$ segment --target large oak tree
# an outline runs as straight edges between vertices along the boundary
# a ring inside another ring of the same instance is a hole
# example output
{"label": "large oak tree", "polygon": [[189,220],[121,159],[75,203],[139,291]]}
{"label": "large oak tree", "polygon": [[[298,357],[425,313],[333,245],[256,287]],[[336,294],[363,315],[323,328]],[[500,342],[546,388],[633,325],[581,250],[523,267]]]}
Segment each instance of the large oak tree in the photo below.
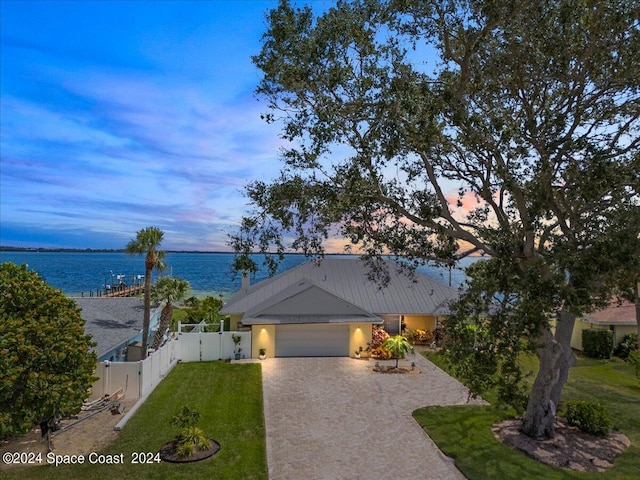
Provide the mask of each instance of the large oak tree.
{"label": "large oak tree", "polygon": [[[342,235],[372,260],[388,252],[416,263],[435,258],[449,262],[478,251],[493,259],[484,267],[475,269],[470,297],[458,307],[470,318],[478,317],[479,308],[490,308],[504,328],[491,327],[493,335],[512,340],[526,334],[541,363],[524,415],[523,430],[532,437],[552,436],[555,411],[573,356],[569,345],[575,316],[604,304],[612,293],[614,275],[625,262],[619,252],[637,248],[639,225],[640,3],[627,1],[562,0],[484,1],[363,0],[340,3],[316,15],[310,7],[297,8],[284,0],[270,12],[262,49],[253,61],[265,73],[256,92],[269,103],[265,120],[282,123],[282,136],[290,145],[281,152],[284,165],[279,178],[271,182],[256,181],[246,187],[253,209],[231,241],[244,267],[254,249],[279,253],[292,249],[320,255],[329,236]],[[551,328],[549,313],[558,312],[556,329]]]}

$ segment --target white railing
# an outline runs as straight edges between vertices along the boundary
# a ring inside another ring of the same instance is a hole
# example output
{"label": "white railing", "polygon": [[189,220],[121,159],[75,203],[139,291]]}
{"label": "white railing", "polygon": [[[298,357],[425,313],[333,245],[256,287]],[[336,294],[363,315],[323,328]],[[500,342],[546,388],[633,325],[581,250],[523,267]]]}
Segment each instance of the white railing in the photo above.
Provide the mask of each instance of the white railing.
{"label": "white railing", "polygon": [[178,333],[192,333],[208,331],[208,332],[221,333],[224,329],[224,322],[220,322],[207,324],[204,320],[196,324],[178,322]]}

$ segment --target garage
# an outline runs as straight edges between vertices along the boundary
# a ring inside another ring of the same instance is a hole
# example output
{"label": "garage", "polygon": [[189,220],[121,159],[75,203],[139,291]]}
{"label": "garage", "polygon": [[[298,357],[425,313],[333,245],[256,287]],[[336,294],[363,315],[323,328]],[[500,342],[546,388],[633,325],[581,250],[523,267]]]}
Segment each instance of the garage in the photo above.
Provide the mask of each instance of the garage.
{"label": "garage", "polygon": [[349,324],[285,324],[276,326],[275,345],[275,357],[313,357],[349,356]]}

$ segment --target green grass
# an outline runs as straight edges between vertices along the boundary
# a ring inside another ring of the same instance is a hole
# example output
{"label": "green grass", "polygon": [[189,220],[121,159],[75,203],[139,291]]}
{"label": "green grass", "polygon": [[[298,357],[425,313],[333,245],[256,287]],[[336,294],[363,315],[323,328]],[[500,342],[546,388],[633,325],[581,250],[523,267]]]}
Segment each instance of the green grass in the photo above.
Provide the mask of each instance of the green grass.
{"label": "green grass", "polygon": [[[178,364],[156,389],[123,429],[117,440],[101,453],[115,455],[124,454],[125,465],[100,465],[48,466],[2,472],[8,480],[17,479],[89,479],[96,480],[104,478],[131,479],[198,479],[202,478],[229,479],[268,479],[267,467],[260,364],[231,364],[223,362],[198,363]],[[199,427],[203,429],[206,436],[219,442],[222,450],[207,460],[186,464],[155,463],[148,465],[131,465],[132,452],[157,452],[163,444],[173,439],[179,431],[168,423],[184,404],[200,413]]]}
{"label": "green grass", "polygon": [[173,310],[170,328],[172,332],[173,331],[177,331],[178,327],[178,322],[184,322],[187,316],[187,311],[186,309],[174,308]]}
{"label": "green grass", "polygon": [[[601,402],[609,409],[613,422],[613,427],[627,435],[631,441],[631,445],[615,462],[612,468],[603,473],[578,473],[546,466],[508,448],[493,437],[490,426],[508,415],[504,412],[492,407],[467,406],[422,408],[414,412],[414,417],[445,454],[455,459],[456,465],[469,480],[499,479],[504,480],[549,479],[626,480],[637,479],[640,471],[640,384],[636,378],[632,366],[618,360],[604,361],[579,357],[577,366],[571,369],[569,379],[563,391],[563,401],[577,399]],[[430,354],[426,357],[446,370],[443,359],[438,355]],[[527,369],[537,370],[535,359],[529,358],[523,360]],[[491,393],[485,398],[495,398],[495,394]]]}

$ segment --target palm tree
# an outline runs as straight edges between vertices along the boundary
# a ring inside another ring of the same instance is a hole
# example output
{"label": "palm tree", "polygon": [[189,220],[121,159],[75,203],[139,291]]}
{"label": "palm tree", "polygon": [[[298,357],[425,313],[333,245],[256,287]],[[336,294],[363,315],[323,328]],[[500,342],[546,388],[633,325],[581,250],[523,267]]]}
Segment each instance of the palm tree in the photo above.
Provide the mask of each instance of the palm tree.
{"label": "palm tree", "polygon": [[159,348],[166,332],[169,327],[173,312],[172,302],[183,299],[188,293],[190,289],[190,285],[188,281],[179,278],[165,277],[157,281],[152,290],[151,295],[153,302],[166,302],[161,312],[159,325],[154,337],[152,348]]}
{"label": "palm tree", "polygon": [[165,252],[157,250],[163,238],[164,232],[156,227],[147,227],[137,232],[136,237],[127,244],[126,248],[126,252],[133,255],[145,255],[145,273],[144,296],[143,339],[142,337],[142,352],[141,359],[145,359],[147,355],[148,337],[150,322],[151,296],[151,280],[152,272],[154,268],[161,270],[164,268],[163,258]]}
{"label": "palm tree", "polygon": [[396,360],[395,368],[398,368],[398,360],[404,358],[406,354],[412,352],[413,348],[407,340],[406,338],[400,335],[396,335],[388,338],[381,346],[381,347],[386,349],[390,352],[392,357]]}

